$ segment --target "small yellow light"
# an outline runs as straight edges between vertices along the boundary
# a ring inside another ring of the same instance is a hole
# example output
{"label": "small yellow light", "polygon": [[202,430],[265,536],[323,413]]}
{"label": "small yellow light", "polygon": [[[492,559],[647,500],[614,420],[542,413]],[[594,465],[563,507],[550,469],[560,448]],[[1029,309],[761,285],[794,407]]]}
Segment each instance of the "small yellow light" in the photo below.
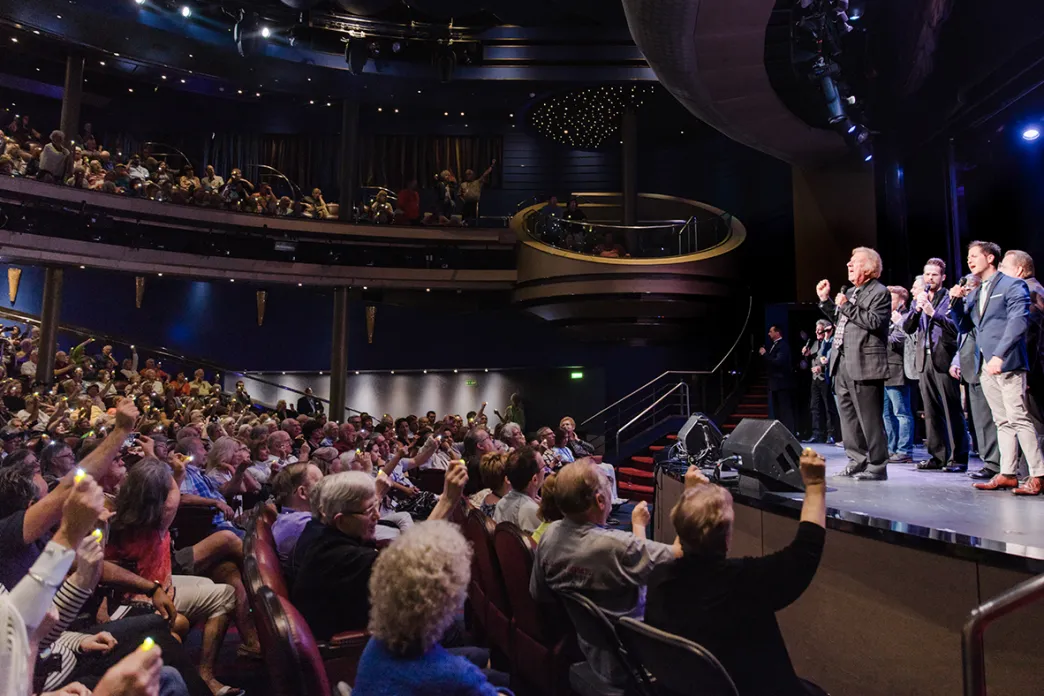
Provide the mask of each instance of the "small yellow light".
{"label": "small yellow light", "polygon": [[103,532],[99,529],[95,529],[91,534],[91,536],[100,542],[102,540],[103,536]]}
{"label": "small yellow light", "polygon": [[155,645],[154,639],[150,637],[146,637],[139,648],[143,651],[148,651],[152,649]]}
{"label": "small yellow light", "polygon": [[83,481],[87,474],[85,470],[81,468],[77,468],[76,472],[74,476],[74,483],[78,484]]}

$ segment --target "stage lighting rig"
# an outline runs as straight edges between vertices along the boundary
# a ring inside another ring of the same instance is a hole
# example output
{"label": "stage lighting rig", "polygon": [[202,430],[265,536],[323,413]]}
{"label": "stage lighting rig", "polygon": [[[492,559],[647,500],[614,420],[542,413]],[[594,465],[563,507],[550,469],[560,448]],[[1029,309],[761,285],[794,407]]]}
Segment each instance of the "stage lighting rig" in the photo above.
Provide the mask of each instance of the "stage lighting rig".
{"label": "stage lighting rig", "polygon": [[857,97],[853,94],[845,77],[841,59],[844,49],[843,44],[844,36],[853,30],[849,14],[849,0],[801,0],[793,10],[791,26],[791,52],[793,67],[804,80],[815,85],[822,99],[826,123],[834,129],[867,161],[872,160],[871,131],[861,123],[862,115]]}

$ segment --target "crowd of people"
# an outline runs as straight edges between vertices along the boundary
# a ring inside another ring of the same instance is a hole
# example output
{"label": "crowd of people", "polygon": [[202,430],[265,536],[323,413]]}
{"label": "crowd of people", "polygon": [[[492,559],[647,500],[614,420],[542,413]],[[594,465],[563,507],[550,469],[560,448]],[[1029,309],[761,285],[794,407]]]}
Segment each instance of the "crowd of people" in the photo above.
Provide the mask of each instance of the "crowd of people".
{"label": "crowd of people", "polygon": [[[1040,495],[1044,479],[1041,444],[1044,440],[1044,344],[1044,288],[1036,279],[1033,257],[1020,249],[1004,252],[993,242],[975,241],[968,246],[967,263],[970,272],[947,290],[947,262],[930,257],[910,288],[880,284],[881,258],[873,249],[856,249],[848,266],[851,289],[832,298],[826,280],[816,287],[824,315],[801,350],[800,366],[811,371],[811,441],[843,444],[852,463],[843,474],[871,480],[887,479],[887,464],[913,463],[917,469],[968,474],[979,490],[1009,490],[1020,497]],[[771,345],[761,350],[768,365],[772,414],[797,433],[791,398],[795,381],[790,349],[777,326],[769,331]],[[927,457],[915,463],[916,412],[923,411],[924,443]],[[969,456],[975,450],[983,465],[968,472]]]}
{"label": "crowd of people", "polygon": [[46,142],[42,141],[40,134],[29,126],[29,117],[23,114],[0,132],[0,138],[5,144],[4,154],[0,156],[0,176],[23,177],[77,188],[157,201],[265,215],[318,219],[337,218],[338,203],[327,203],[319,187],[299,200],[275,194],[271,185],[263,181],[256,183],[245,177],[240,168],[233,168],[226,179],[217,173],[212,165],[206,165],[202,177],[198,176],[192,164],[186,161],[180,168],[170,168],[166,160],[153,157],[148,145],[142,153],[132,153],[125,159],[114,155],[101,144],[88,122],[78,140],[72,140],[60,130],[51,131]]}
{"label": "crowd of people", "polygon": [[[693,469],[687,479],[690,491],[674,513],[681,538],[673,547],[646,539],[650,510],[640,502],[631,513],[632,532],[617,529],[610,513],[623,502],[617,497],[614,468],[577,434],[575,421],[567,415],[554,427],[527,428],[524,400],[516,393],[491,427],[485,404],[465,415],[352,416],[333,421],[309,388],[293,405],[283,400],[270,409],[255,403],[242,381],[226,393],[217,375],[166,373],[161,362],[117,355],[89,338],[68,350],[57,350],[50,380],[39,371],[39,331],[4,328],[2,369],[7,376],[0,387],[0,584],[12,592],[0,595],[0,628],[17,637],[0,649],[14,693],[81,694],[97,693],[237,696],[242,690],[219,679],[219,653],[230,625],[238,634],[237,660],[261,659],[261,649],[242,576],[243,542],[251,508],[267,500],[279,509],[272,532],[292,600],[320,641],[349,630],[369,630],[373,638],[360,661],[357,694],[422,694],[466,686],[470,693],[498,693],[510,683],[509,675],[489,669],[489,650],[471,644],[460,617],[471,573],[470,548],[452,519],[472,507],[539,540],[532,584],[534,596],[545,601],[564,590],[587,592],[607,613],[641,616],[646,584],[656,598],[655,572],[680,557],[718,554],[729,523],[724,496]],[[812,577],[822,539],[806,530],[799,539],[803,584]],[[712,623],[672,628],[710,642],[726,656],[741,653],[729,639],[715,645]],[[418,488],[414,471],[444,470],[442,493]],[[177,521],[188,512],[204,523],[191,539]],[[195,628],[201,629],[198,655],[181,645]],[[721,572],[744,577],[754,569],[733,567],[722,558]],[[58,610],[57,622],[45,619],[51,604]],[[617,684],[621,676],[606,669],[603,677]],[[719,515],[710,530],[707,504]],[[779,654],[782,639],[765,634]],[[586,652],[593,665],[601,664],[595,650]],[[722,607],[706,607],[708,620]],[[666,615],[655,620],[670,628]]]}

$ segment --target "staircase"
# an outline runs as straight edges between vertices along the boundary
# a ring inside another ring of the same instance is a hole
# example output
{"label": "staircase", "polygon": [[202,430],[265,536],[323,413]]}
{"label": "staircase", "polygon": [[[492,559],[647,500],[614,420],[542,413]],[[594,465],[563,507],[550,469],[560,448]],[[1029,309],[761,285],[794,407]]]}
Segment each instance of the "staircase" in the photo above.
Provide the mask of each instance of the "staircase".
{"label": "staircase", "polygon": [[[618,466],[617,471],[618,490],[620,497],[638,501],[643,500],[651,504],[654,500],[654,458],[656,454],[673,445],[677,440],[677,435],[672,433],[666,435],[637,454],[631,456],[624,465]],[[740,397],[735,408],[719,425],[723,435],[729,435],[744,418],[767,419],[769,414],[767,378],[759,371],[759,373],[751,376],[751,380]]]}
{"label": "staircase", "polygon": [[751,380],[738,402],[735,408],[720,425],[723,434],[728,435],[745,418],[767,419],[769,415],[768,392],[767,380],[764,374],[760,372],[751,376]]}

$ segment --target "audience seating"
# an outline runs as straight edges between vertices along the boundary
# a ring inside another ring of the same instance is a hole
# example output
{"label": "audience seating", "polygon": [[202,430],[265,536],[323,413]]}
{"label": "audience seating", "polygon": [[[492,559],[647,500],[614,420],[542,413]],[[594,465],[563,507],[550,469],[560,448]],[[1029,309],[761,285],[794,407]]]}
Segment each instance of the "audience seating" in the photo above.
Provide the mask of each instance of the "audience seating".
{"label": "audience seating", "polygon": [[[250,604],[256,615],[262,612],[262,594],[267,591],[278,598],[284,605],[293,609],[272,536],[270,520],[274,520],[274,507],[258,505],[254,523],[250,527],[244,541],[244,583]],[[328,643],[319,643],[317,647],[321,661],[331,681],[343,681],[350,685],[354,683],[358,663],[369,637],[369,633],[365,631],[349,631],[334,635]],[[259,620],[257,627],[262,649],[266,655],[281,650],[286,636],[275,631],[276,625]],[[267,661],[272,682],[287,681],[279,670],[286,668],[286,661]],[[308,643],[316,645],[309,630]]]}
{"label": "audience seating", "polygon": [[441,494],[444,488],[445,474],[445,470],[437,469],[416,469],[410,472],[409,476],[414,485],[421,490],[431,492],[437,494]]}
{"label": "audience seating", "polygon": [[[563,591],[559,595],[573,624],[577,636],[588,644],[604,652],[613,659],[615,671],[626,676],[629,688],[626,693],[641,696],[651,696],[654,692],[642,667],[625,650],[616,633],[613,623],[592,601],[577,593]],[[569,675],[571,688],[582,696],[606,695],[611,696],[623,696],[624,690],[610,684],[585,661],[571,665]]]}
{"label": "audience seating", "polygon": [[215,514],[215,509],[210,507],[184,506],[179,506],[171,526],[171,530],[174,547],[178,550],[198,543],[213,533],[213,521]]}
{"label": "audience seating", "polygon": [[496,649],[504,656],[509,658],[512,654],[510,612],[502,577],[502,573],[493,544],[493,533],[496,526],[491,519],[479,510],[474,509],[469,512],[464,528],[464,535],[472,543],[474,564],[473,571],[473,579],[477,578],[477,590],[473,604],[477,605],[481,596],[483,605],[474,607],[476,615],[484,618],[483,630],[491,647]]}
{"label": "audience seating", "polygon": [[530,593],[529,586],[534,560],[532,539],[512,523],[500,523],[495,529],[493,542],[511,612],[512,652],[509,656],[512,674],[545,694],[567,694],[570,665],[583,657],[567,624],[559,620],[556,613],[538,605]]}
{"label": "audience seating", "polygon": [[680,637],[649,626],[639,621],[624,616],[616,625],[617,633],[628,654],[636,658],[655,681],[656,693],[662,696],[739,696],[735,685],[722,665],[711,653],[698,644]]}
{"label": "audience seating", "polygon": [[[265,632],[277,639],[273,646],[263,646],[266,662],[272,679],[270,693],[274,696],[332,696],[324,659],[306,622],[288,600],[280,597],[267,587],[260,587],[257,606],[258,624],[265,624]],[[354,669],[352,675],[354,681]]]}

